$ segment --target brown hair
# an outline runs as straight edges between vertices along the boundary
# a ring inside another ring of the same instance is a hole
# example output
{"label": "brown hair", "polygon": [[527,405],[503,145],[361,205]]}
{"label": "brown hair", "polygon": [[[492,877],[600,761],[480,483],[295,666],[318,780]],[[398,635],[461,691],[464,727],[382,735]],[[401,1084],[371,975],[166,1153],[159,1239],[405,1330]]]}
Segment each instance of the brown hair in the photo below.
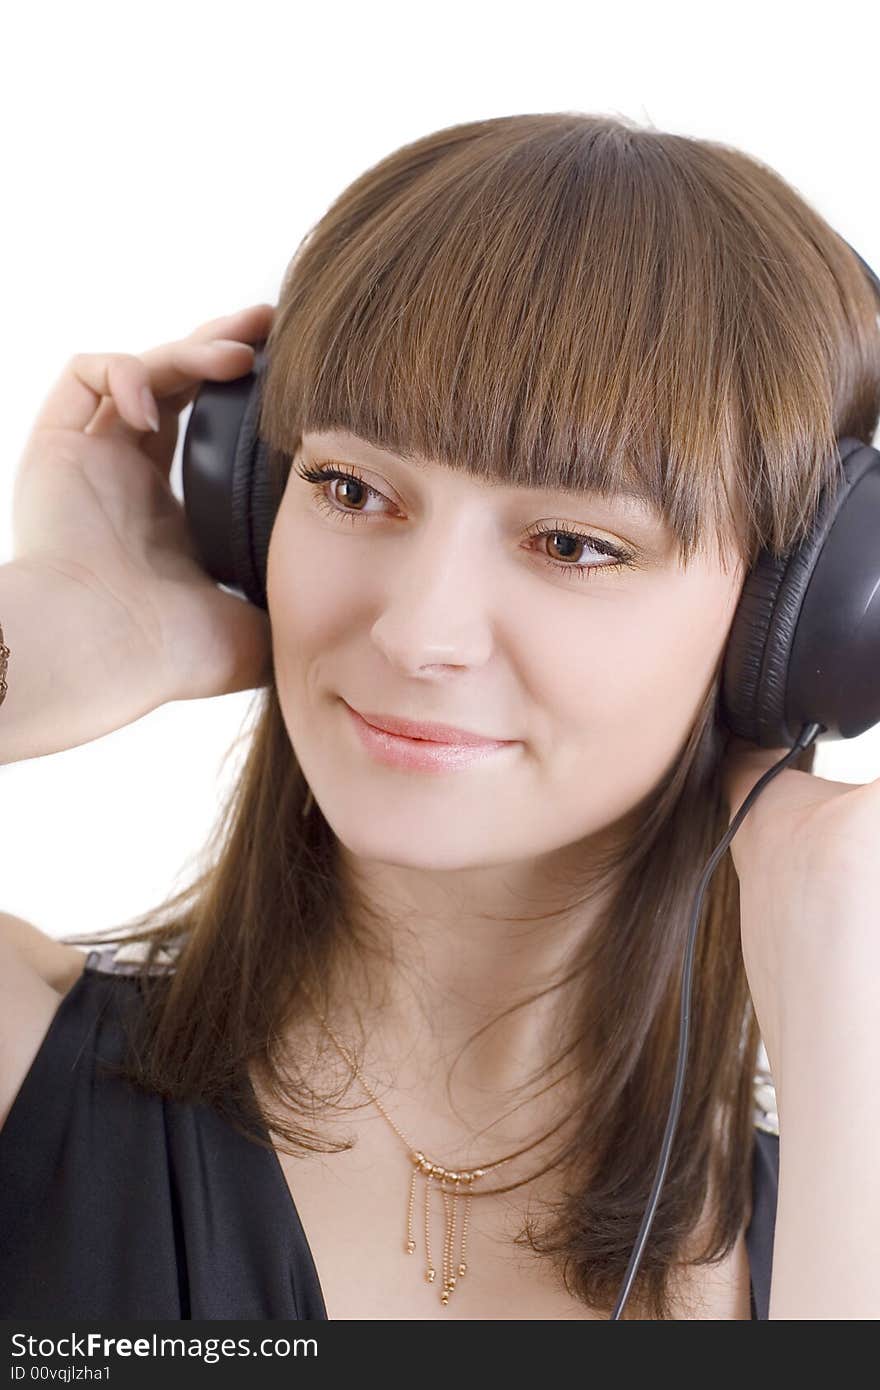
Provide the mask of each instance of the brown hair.
{"label": "brown hair", "polygon": [[[846,434],[871,442],[880,411],[880,339],[873,293],[849,248],[793,188],[756,159],[725,145],[642,127],[622,117],[565,112],[506,116],[454,125],[407,144],[356,178],[303,239],[285,274],[269,342],[261,421],[280,492],[303,431],[343,427],[399,454],[416,453],[482,477],[545,488],[642,489],[664,516],[685,565],[699,548],[717,545],[752,565],[762,547],[782,551],[807,535],[823,487],[834,483],[835,439]],[[285,727],[274,679],[256,698],[243,767],[210,841],[210,858],[188,887],[116,932],[65,938],[80,943],[126,939],[151,943],[141,982],[148,1008],[126,1072],[134,1083],[173,1098],[214,1103],[258,1140],[260,1118],[249,1112],[240,1069],[257,1061],[282,1112],[262,1117],[292,1151],[339,1149],[307,1123],[316,1098],[308,1074],[283,1069],[275,1041],[307,1008],[304,988],[329,1013],[331,966],[369,947],[369,909],[340,889],[335,837],[317,806],[305,820],[300,813],[307,786]],[[653,1182],[668,1113],[678,1042],[681,961],[698,877],[730,821],[718,771],[729,737],[718,716],[720,665],[674,767],[635,812],[634,829],[605,867],[615,888],[566,979],[579,979],[579,1001],[547,1072],[563,1058],[581,1072],[582,1114],[554,1160],[566,1177],[565,1196],[517,1237],[554,1261],[571,1295],[608,1314],[614,1305]],[[711,1218],[688,1262],[714,1262],[733,1249],[750,1203],[754,1073],[759,1039],[740,949],[738,880],[726,853],[704,895],[696,954],[688,1069],[680,1119],[659,1206],[625,1316],[672,1317],[671,1277],[711,1193]],[[162,945],[178,947],[177,969],[166,979],[147,975]],[[792,765],[811,772],[815,746]]]}

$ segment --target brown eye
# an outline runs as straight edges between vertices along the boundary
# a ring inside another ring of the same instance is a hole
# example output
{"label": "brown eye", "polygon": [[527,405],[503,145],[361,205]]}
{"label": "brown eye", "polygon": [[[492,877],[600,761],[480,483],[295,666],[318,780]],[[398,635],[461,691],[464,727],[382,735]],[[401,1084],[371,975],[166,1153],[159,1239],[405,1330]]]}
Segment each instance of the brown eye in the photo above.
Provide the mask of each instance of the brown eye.
{"label": "brown eye", "polygon": [[[345,502],[350,502],[359,511],[366,500],[367,489],[363,483],[353,477],[345,477],[333,480],[338,486],[334,497]],[[345,489],[347,493],[340,494],[340,489]]]}
{"label": "brown eye", "polygon": [[[601,538],[569,529],[557,521],[548,524],[539,524],[529,530],[530,537],[540,545],[540,556],[547,565],[559,572],[582,579],[589,578],[602,571],[618,571],[633,565],[635,557],[629,552]],[[554,558],[553,551],[560,557]],[[586,558],[590,563],[582,563]]]}
{"label": "brown eye", "polygon": [[[354,521],[360,513],[365,512],[365,503],[372,498],[381,502],[389,500],[355,474],[331,466],[309,467],[299,464],[293,469],[299,476],[319,489],[317,500],[318,505],[329,514],[335,513],[339,516],[348,516]],[[330,497],[328,489],[337,483],[345,487],[347,493]]]}
{"label": "brown eye", "polygon": [[[553,557],[562,561],[575,559],[579,550],[586,542],[585,538],[581,538],[571,534],[560,532],[546,532],[548,546],[552,546],[553,550],[563,552]],[[557,543],[561,542],[561,546]]]}

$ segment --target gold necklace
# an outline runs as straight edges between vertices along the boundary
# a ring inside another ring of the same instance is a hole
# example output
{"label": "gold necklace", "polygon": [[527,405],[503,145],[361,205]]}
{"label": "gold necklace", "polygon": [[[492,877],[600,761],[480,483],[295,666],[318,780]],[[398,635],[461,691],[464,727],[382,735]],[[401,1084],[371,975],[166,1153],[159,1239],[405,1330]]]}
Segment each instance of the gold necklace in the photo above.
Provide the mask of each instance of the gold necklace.
{"label": "gold necklace", "polygon": [[[368,1085],[354,1060],[332,1030],[321,1012],[310,998],[312,1006],[324,1028],[381,1114],[406,1146],[413,1170],[410,1182],[407,1210],[407,1236],[403,1251],[412,1255],[417,1248],[413,1234],[413,1218],[416,1196],[416,1186],[419,1175],[424,1177],[425,1276],[428,1283],[434,1283],[436,1272],[432,1262],[430,1242],[430,1199],[433,1179],[438,1179],[444,1207],[444,1229],[441,1304],[446,1307],[459,1279],[464,1277],[468,1269],[466,1256],[468,1227],[473,1185],[480,1177],[509,1161],[509,1157],[472,1170],[450,1169],[428,1160],[424,1153],[415,1147],[397,1125]],[[466,1185],[457,1272],[454,1253],[457,1208],[462,1183]]]}

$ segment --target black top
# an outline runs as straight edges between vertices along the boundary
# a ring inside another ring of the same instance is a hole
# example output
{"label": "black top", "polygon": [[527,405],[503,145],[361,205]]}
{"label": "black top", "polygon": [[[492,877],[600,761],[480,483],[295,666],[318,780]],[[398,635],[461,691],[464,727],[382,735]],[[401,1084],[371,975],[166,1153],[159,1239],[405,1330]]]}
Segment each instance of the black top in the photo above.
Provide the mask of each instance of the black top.
{"label": "black top", "polygon": [[[313,1257],[276,1153],[249,1141],[207,1105],[169,1101],[140,1091],[121,1078],[102,1074],[98,1061],[121,1062],[125,1037],[118,1006],[139,996],[131,970],[114,961],[114,948],[89,951],[83,973],[63,998],[0,1131],[0,1318],[127,1319],[261,1319],[326,1320],[327,1314]],[[756,1128],[753,1168],[753,1214],[746,1235],[751,1275],[752,1318],[767,1319],[778,1174],[778,1136]]]}

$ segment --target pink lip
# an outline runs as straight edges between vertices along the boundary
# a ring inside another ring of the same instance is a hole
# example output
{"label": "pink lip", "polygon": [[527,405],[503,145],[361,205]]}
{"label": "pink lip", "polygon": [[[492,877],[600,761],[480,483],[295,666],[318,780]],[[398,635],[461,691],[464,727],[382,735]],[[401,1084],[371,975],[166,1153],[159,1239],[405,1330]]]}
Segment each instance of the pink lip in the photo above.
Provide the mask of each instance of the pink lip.
{"label": "pink lip", "polygon": [[[362,744],[371,754],[386,764],[415,771],[442,772],[460,768],[514,746],[516,741],[486,740],[469,734],[469,743],[440,742],[421,737],[410,737],[380,729],[343,701]],[[448,738],[450,726],[424,725],[413,725],[411,721],[393,721],[408,727],[430,728],[436,733],[439,726]]]}
{"label": "pink lip", "polygon": [[375,728],[398,736],[449,745],[474,747],[481,746],[493,747],[511,741],[488,738],[446,724],[418,722],[392,716],[371,712],[355,711],[365,721]]}

